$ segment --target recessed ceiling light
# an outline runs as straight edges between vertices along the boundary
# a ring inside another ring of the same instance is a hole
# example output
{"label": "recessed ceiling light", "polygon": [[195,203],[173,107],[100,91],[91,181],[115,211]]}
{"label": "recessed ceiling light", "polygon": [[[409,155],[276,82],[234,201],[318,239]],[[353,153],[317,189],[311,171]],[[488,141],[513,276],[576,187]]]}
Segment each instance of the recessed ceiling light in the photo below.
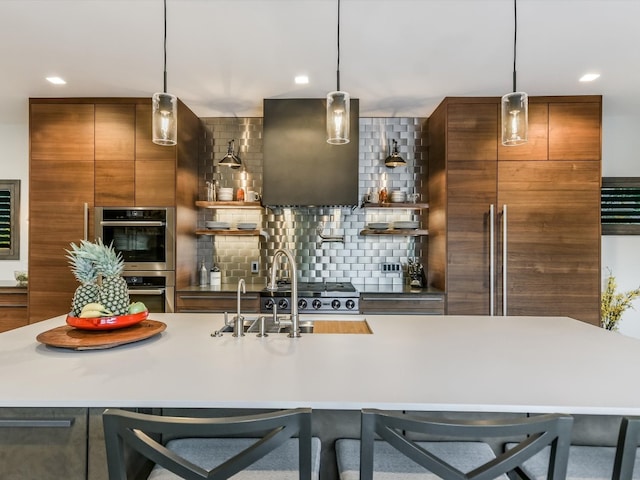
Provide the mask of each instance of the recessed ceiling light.
{"label": "recessed ceiling light", "polygon": [[66,84],[66,81],[63,79],[59,77],[46,77],[46,80],[53,84],[58,85],[62,85]]}
{"label": "recessed ceiling light", "polygon": [[299,75],[295,77],[295,83],[300,85],[309,83],[309,79],[308,76],[304,75]]}
{"label": "recessed ceiling light", "polygon": [[584,75],[578,80],[581,82],[590,82],[595,80],[600,77],[600,74],[594,73],[589,73]]}

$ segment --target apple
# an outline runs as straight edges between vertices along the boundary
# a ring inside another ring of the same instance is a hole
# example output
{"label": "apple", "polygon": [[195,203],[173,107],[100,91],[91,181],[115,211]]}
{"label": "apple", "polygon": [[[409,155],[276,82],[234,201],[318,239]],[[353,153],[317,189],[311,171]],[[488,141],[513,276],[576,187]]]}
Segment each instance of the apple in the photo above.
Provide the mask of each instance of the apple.
{"label": "apple", "polygon": [[142,302],[134,302],[132,303],[131,303],[128,309],[128,313],[131,314],[141,313],[142,312],[147,311],[147,309],[146,305]]}

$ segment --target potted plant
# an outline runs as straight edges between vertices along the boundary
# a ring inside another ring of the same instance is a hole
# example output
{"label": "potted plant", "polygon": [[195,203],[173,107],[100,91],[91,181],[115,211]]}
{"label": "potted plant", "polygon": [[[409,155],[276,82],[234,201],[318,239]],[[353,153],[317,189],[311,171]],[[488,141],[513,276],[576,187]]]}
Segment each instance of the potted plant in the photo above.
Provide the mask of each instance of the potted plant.
{"label": "potted plant", "polygon": [[601,326],[608,330],[617,331],[620,325],[618,325],[623,313],[629,308],[633,308],[632,301],[640,295],[640,288],[622,293],[616,292],[617,286],[616,280],[610,269],[606,283],[606,287],[601,296]]}

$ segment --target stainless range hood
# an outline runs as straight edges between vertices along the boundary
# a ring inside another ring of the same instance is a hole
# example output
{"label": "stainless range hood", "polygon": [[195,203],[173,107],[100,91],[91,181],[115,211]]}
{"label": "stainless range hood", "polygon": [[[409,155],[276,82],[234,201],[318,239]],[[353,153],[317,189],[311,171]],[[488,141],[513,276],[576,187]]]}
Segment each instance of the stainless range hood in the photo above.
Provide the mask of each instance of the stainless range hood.
{"label": "stainless range hood", "polygon": [[326,99],[264,99],[263,174],[263,204],[267,206],[354,206],[358,204],[358,157],[359,135],[359,103],[357,99],[351,99],[351,136],[350,143],[343,145],[331,145],[326,142]]}

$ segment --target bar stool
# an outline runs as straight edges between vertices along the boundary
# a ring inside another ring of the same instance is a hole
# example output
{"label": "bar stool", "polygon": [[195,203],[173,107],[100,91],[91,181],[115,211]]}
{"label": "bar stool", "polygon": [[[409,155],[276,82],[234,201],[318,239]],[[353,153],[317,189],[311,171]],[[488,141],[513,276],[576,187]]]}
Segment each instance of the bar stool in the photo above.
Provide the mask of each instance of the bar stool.
{"label": "bar stool", "polygon": [[[320,440],[311,436],[311,409],[300,408],[262,414],[216,418],[173,417],[130,412],[117,409],[107,409],[103,414],[103,419],[109,476],[110,480],[127,480],[126,461],[129,450],[133,450],[150,461],[155,465],[147,478],[151,480],[173,480],[180,478],[187,480],[222,480],[234,476],[234,480],[265,479],[292,479],[309,480],[319,478]],[[162,436],[170,437],[165,446],[162,442]]]}
{"label": "bar stool", "polygon": [[[549,470],[555,473],[548,478],[563,479],[567,467],[568,453],[573,417],[566,415],[554,414],[510,419],[488,420],[453,420],[366,409],[362,411],[361,439],[340,439],[336,441],[336,455],[341,480],[396,480],[401,477],[422,480],[438,478],[448,480],[487,480],[497,478],[507,480],[507,474],[516,471],[517,467],[550,445]],[[488,444],[471,439],[488,438],[522,438],[516,447],[497,456]],[[420,434],[450,439],[452,441],[416,441],[411,438],[412,434]],[[381,439],[375,440],[377,434]]]}
{"label": "bar stool", "polygon": [[[640,417],[622,417],[620,426],[617,447],[570,445],[566,480],[623,480],[640,479],[640,457],[636,455],[639,442],[640,426]],[[524,463],[520,471],[526,479],[537,480],[546,478],[549,453],[549,449],[545,449],[534,457]],[[513,448],[514,444],[506,443],[506,449]]]}

